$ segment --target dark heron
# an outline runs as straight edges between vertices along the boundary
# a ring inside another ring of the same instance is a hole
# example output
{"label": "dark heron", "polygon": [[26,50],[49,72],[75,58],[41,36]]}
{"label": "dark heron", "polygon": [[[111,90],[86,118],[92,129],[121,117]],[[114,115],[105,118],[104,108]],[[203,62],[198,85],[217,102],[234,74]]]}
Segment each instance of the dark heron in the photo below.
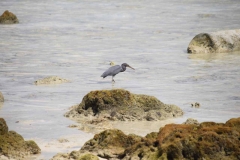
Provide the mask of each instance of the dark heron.
{"label": "dark heron", "polygon": [[104,77],[111,76],[112,76],[112,82],[115,82],[113,78],[114,78],[115,75],[121,72],[123,72],[127,69],[125,68],[128,67],[134,70],[136,70],[130,66],[126,63],[124,63],[120,66],[121,65],[116,65],[111,67],[102,74],[101,77],[106,78]]}

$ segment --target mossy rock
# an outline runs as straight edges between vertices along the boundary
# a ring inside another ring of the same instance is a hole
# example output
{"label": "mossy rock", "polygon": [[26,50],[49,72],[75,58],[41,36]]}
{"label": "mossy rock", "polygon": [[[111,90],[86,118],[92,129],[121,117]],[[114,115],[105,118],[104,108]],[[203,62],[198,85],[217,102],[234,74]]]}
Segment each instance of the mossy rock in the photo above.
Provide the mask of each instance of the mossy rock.
{"label": "mossy rock", "polygon": [[118,121],[152,121],[163,120],[169,118],[177,117],[183,115],[183,111],[178,107],[174,105],[170,105],[162,103],[161,101],[156,98],[152,96],[136,94],[130,93],[129,91],[121,89],[115,89],[111,90],[106,90],[92,91],[86,95],[84,97],[81,103],[75,108],[74,108],[69,112],[64,115],[70,117],[80,117],[78,118],[86,117],[90,117],[98,115],[98,117],[103,117],[109,120]]}
{"label": "mossy rock", "polygon": [[15,15],[7,10],[0,16],[0,24],[10,24],[19,23],[19,21],[16,16],[17,15]]}
{"label": "mossy rock", "polygon": [[37,154],[41,152],[41,151],[37,144],[33,141],[24,141],[23,137],[21,135],[14,131],[9,131],[8,133],[8,127],[4,119],[0,118],[0,133],[1,131],[0,138],[0,155],[2,155],[13,158],[17,158],[22,157],[33,154]]}

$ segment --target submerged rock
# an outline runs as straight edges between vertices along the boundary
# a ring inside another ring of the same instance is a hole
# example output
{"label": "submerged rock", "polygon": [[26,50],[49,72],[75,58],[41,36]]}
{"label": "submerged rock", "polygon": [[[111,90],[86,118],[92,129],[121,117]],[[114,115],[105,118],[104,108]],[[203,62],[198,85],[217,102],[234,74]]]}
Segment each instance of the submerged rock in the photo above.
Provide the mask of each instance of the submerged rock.
{"label": "submerged rock", "polygon": [[2,118],[0,118],[0,157],[3,155],[10,158],[25,159],[24,157],[28,156],[32,154],[37,154],[41,152],[41,150],[35,142],[31,140],[27,141],[24,141],[23,137],[14,131],[8,131],[8,127],[4,119]]}
{"label": "submerged rock", "polygon": [[73,106],[70,111],[65,114],[65,116],[77,121],[81,123],[83,130],[87,131],[87,130],[91,131],[91,128],[97,128],[101,131],[105,129],[112,129],[111,124],[108,122],[115,121],[157,121],[164,120],[168,118],[178,117],[183,115],[183,111],[178,107],[174,105],[170,105],[162,103],[161,101],[154,97],[145,95],[133,94],[126,90],[120,89],[115,89],[113,90],[106,90],[92,91],[86,95],[84,97],[82,101],[79,105]]}
{"label": "submerged rock", "polygon": [[0,24],[10,24],[19,23],[19,21],[16,16],[17,15],[15,15],[7,10],[0,16]]}
{"label": "submerged rock", "polygon": [[44,85],[55,84],[59,84],[69,82],[69,80],[64,79],[57,76],[50,76],[36,81],[34,83],[37,85]]}
{"label": "submerged rock", "polygon": [[191,41],[187,49],[187,52],[190,53],[213,53],[228,52],[239,51],[240,49],[240,29],[235,29],[237,30],[231,30],[221,31],[209,33],[201,33],[195,36]]}
{"label": "submerged rock", "polygon": [[240,156],[240,143],[239,139],[240,135],[240,118],[234,118],[224,123],[204,122],[199,125],[191,124],[169,124],[164,127],[162,127],[158,133],[153,132],[143,137],[131,134],[129,135],[124,134],[122,131],[114,129],[115,130],[107,130],[95,135],[94,138],[86,142],[80,150],[71,152],[66,159],[77,159],[76,156],[84,153],[90,153],[105,159],[124,160],[168,160],[181,159],[181,160],[206,159],[239,160]]}

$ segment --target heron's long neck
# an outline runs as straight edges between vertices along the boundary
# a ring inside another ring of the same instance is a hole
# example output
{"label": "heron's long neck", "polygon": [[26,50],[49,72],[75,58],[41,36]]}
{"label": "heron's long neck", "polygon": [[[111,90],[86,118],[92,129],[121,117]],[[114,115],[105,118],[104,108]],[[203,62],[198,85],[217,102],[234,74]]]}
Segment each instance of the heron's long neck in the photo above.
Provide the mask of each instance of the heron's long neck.
{"label": "heron's long neck", "polygon": [[126,66],[125,65],[121,65],[122,70],[120,71],[123,72],[126,70]]}

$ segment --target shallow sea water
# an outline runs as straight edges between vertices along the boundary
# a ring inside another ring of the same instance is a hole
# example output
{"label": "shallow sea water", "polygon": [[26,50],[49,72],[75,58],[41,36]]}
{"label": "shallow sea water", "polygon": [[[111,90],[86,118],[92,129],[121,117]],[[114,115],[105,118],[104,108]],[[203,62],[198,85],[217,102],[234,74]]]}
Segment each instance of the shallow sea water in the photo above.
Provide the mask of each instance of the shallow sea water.
{"label": "shallow sea water", "polygon": [[[194,118],[200,122],[209,121],[224,122],[229,119],[240,115],[240,52],[193,55],[186,54],[187,45],[195,35],[204,32],[210,32],[240,28],[240,2],[236,0],[172,0],[168,1],[160,0],[147,1],[95,0],[80,1],[74,0],[42,0],[41,2],[25,0],[21,1],[13,0],[0,0],[0,14],[7,10],[17,15],[20,23],[15,25],[0,25],[0,91],[4,94],[5,102],[0,108],[0,116],[6,120],[10,130],[14,130],[20,134],[26,139],[32,139],[39,143],[43,153],[35,159],[49,159],[58,152],[67,152],[78,149],[89,139],[94,135],[67,127],[76,123],[62,116],[73,105],[80,103],[84,95],[93,90],[112,89],[111,77],[103,79],[99,76],[109,67],[109,61],[119,64],[126,62],[137,70],[128,69],[114,78],[116,82],[113,88],[122,88],[138,94],[146,94],[154,96],[163,102],[177,105],[184,110],[184,116],[170,121],[176,123],[181,123],[188,118]],[[47,86],[34,86],[34,81],[51,75],[55,75],[72,81],[64,84]],[[131,128],[132,132],[142,135],[149,132],[158,130],[161,124],[148,125],[144,123],[137,125],[128,123],[126,127]],[[59,148],[53,147],[61,137],[77,137],[78,145],[59,145]],[[195,102],[199,102],[202,106],[197,109],[190,106]]]}

